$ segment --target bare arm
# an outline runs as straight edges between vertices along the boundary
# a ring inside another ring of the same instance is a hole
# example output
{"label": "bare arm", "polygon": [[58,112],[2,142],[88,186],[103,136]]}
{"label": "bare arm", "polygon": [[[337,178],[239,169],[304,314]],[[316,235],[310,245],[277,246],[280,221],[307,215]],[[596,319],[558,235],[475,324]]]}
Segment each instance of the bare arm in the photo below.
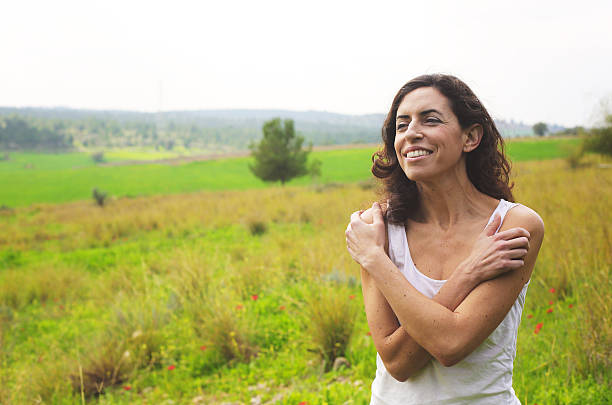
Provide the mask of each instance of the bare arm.
{"label": "bare arm", "polygon": [[[474,350],[501,322],[516,299],[523,286],[531,275],[544,234],[543,222],[535,212],[523,206],[519,206],[509,212],[500,232],[484,242],[481,257],[477,255],[470,256],[492,266],[511,266],[516,270],[479,284],[454,311],[441,304],[422,295],[407,281],[385,253],[383,248],[384,228],[376,214],[372,226],[358,218],[353,218],[347,232],[347,245],[351,254],[368,273],[409,336],[418,344],[443,364],[449,366],[455,364]],[[530,246],[527,251],[512,248],[523,243],[520,234],[526,230],[531,237]]]}
{"label": "bare arm", "polygon": [[[362,290],[368,323],[376,349],[390,374],[399,381],[405,381],[425,366],[431,358],[430,354],[414,340],[400,324],[391,307],[384,296],[377,287],[375,281],[363,267],[361,268]],[[436,302],[452,311],[456,309],[463,299],[474,287],[473,282],[462,273],[458,272],[459,276],[450,278],[433,299]]]}
{"label": "bare arm", "polygon": [[[430,354],[410,336],[400,324],[394,312],[384,296],[378,288],[372,276],[362,266],[361,271],[362,289],[367,319],[375,346],[388,372],[396,379],[400,381],[405,381],[425,366],[431,358]],[[470,274],[464,266],[460,266],[432,299],[436,302],[452,311],[454,311],[474,287],[484,280],[484,276],[489,277],[496,276],[501,272],[493,274]],[[500,218],[496,217],[486,229],[484,233],[493,235],[500,222]],[[364,222],[371,224],[373,220],[371,208],[360,215]],[[385,250],[388,256],[388,241],[385,236]]]}

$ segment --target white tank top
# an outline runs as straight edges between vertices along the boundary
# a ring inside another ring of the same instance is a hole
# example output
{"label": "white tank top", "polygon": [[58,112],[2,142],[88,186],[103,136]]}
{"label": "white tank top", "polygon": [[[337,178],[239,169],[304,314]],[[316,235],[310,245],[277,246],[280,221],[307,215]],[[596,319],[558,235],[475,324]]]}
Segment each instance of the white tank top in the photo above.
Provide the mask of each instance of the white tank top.
{"label": "white tank top", "polygon": [[[420,404],[444,404],[497,405],[504,404],[521,405],[512,388],[513,361],[515,361],[517,333],[529,281],[522,289],[517,299],[502,322],[481,345],[465,358],[454,366],[445,367],[433,358],[422,370],[404,382],[400,382],[388,373],[378,353],[376,359],[377,368],[372,387],[371,405]],[[409,282],[419,291],[430,298],[435,295],[446,281],[428,278],[415,267],[411,257],[404,226],[400,225],[388,224],[389,256]],[[502,199],[489,219],[489,224],[496,213],[500,213],[502,222],[508,210],[517,205]]]}

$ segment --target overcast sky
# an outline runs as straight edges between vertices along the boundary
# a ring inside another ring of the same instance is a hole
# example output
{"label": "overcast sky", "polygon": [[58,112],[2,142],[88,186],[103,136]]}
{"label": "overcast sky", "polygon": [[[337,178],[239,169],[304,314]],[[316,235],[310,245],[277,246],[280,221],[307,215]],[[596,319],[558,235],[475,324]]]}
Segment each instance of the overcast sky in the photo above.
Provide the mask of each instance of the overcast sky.
{"label": "overcast sky", "polygon": [[301,110],[318,110],[354,114],[386,112],[399,86],[421,73],[443,72],[458,75],[473,89],[494,117],[534,123],[539,120],[569,126],[590,124],[601,100],[612,95],[612,1],[397,1],[225,1],[114,1],[61,0],[45,1],[18,0],[3,4],[0,28],[0,106],[62,106],[78,108],[121,109],[148,111],[185,109],[266,108]]}

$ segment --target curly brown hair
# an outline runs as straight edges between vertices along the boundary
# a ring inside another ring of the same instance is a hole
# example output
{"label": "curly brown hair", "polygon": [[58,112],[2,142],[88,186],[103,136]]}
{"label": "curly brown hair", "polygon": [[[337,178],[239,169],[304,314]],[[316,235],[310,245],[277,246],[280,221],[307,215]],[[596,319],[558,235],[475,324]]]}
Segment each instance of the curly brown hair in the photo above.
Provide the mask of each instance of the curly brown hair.
{"label": "curly brown hair", "polygon": [[486,109],[468,86],[455,76],[442,74],[419,75],[407,83],[396,94],[383,125],[382,132],[383,147],[372,156],[372,174],[383,181],[385,193],[384,198],[389,203],[387,207],[387,218],[389,222],[400,224],[405,222],[410,213],[418,207],[419,193],[415,182],[406,176],[399,164],[394,145],[396,132],[396,117],[398,108],[405,95],[418,88],[429,87],[437,89],[448,99],[452,110],[458,119],[461,128],[465,129],[474,124],[480,124],[483,129],[483,136],[477,148],[467,153],[466,160],[467,176],[479,191],[492,197],[513,202],[514,198],[511,190],[514,186],[510,182],[510,164],[505,155],[503,139]]}

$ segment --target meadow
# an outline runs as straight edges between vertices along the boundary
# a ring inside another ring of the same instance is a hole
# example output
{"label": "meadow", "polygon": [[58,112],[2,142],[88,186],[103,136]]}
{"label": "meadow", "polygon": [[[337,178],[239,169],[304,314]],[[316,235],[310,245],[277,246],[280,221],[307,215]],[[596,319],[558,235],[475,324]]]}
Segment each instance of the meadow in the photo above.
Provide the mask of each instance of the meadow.
{"label": "meadow", "polygon": [[[9,160],[0,162],[0,206],[16,207],[36,203],[59,203],[91,198],[92,189],[97,188],[117,197],[195,192],[203,190],[238,190],[262,188],[268,186],[252,174],[248,168],[250,157],[200,161],[178,165],[156,164],[144,164],[109,167],[96,165],[87,153],[54,154],[12,153]],[[322,176],[318,180],[307,177],[295,179],[288,184],[291,186],[302,186],[315,183],[354,182],[366,179],[370,176],[370,159],[375,148],[314,151],[311,156],[320,160],[322,164]],[[566,147],[577,144],[578,138],[559,139],[548,138],[535,140],[514,140],[507,143],[508,153],[514,162],[560,158],[564,155]],[[122,150],[106,151],[105,156],[109,162],[115,162],[165,158],[174,156],[165,153]]]}
{"label": "meadow", "polygon": [[[163,195],[165,178],[151,180],[151,196],[116,197],[101,209],[89,200],[89,188],[85,200],[56,204],[33,203],[25,199],[0,213],[0,403],[201,404],[368,404],[375,367],[375,349],[368,332],[361,294],[359,270],[346,251],[343,232],[351,212],[369,206],[379,195],[375,184],[367,179],[370,151],[329,151],[330,161],[324,164],[329,181],[299,180],[305,183],[252,189],[222,190]],[[513,386],[523,404],[609,404],[612,334],[610,329],[612,242],[609,228],[612,218],[612,170],[599,164],[610,160],[590,155],[584,165],[572,171],[562,159],[537,160],[519,159],[509,143],[510,154],[514,157],[515,198],[540,213],[546,225],[546,237],[529,287],[519,334]],[[332,178],[334,163],[338,172],[358,169],[343,179]],[[219,173],[232,173],[221,161],[193,164],[219,164]],[[227,166],[244,164],[226,161]]]}

